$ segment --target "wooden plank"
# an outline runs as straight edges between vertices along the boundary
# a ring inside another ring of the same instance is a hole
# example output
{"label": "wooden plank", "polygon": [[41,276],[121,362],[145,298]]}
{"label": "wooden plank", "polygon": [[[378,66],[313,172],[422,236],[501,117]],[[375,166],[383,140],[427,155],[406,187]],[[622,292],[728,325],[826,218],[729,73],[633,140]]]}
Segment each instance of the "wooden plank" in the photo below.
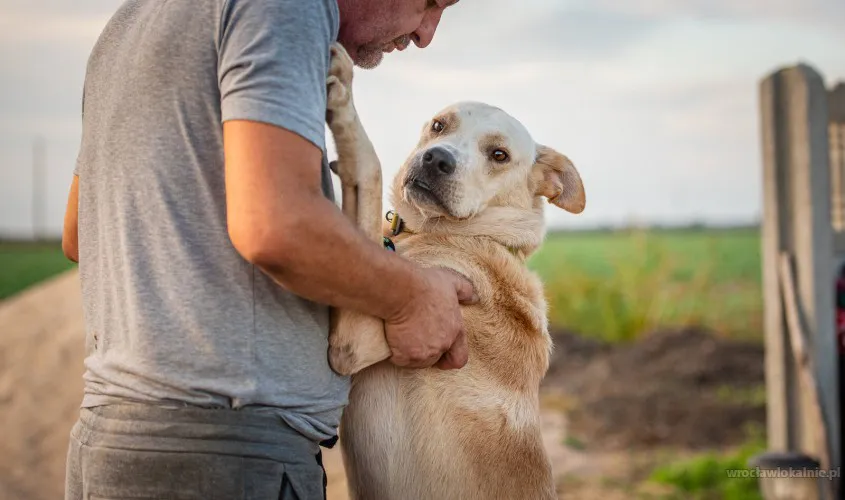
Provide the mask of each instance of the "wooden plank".
{"label": "wooden plank", "polygon": [[[784,76],[786,104],[789,110],[789,160],[791,171],[793,250],[796,276],[795,287],[798,305],[805,314],[805,325],[811,339],[809,345],[817,372],[816,379],[824,396],[822,403],[827,435],[838,443],[840,426],[835,310],[834,306],[835,274],[833,266],[833,240],[831,227],[830,172],[828,125],[828,93],[820,74],[807,65],[799,65],[788,70]],[[819,453],[817,433],[822,431],[808,419],[812,413],[812,401],[809,394],[801,390],[799,417],[801,450]],[[837,443],[832,458],[832,463],[839,464],[839,447]]]}
{"label": "wooden plank", "polygon": [[[834,257],[835,262],[844,258],[845,258],[845,231],[839,231],[833,233]],[[834,270],[838,269],[838,265],[834,265]]]}
{"label": "wooden plank", "polygon": [[[840,82],[828,93],[828,100],[831,172],[843,179],[845,178],[845,82]],[[843,458],[842,454],[845,447],[845,440],[843,435],[842,422],[845,418],[845,409],[843,405],[845,401],[845,365],[844,367],[841,352],[837,352],[838,372],[832,377],[838,382],[838,390],[836,394],[839,402],[836,406],[838,418],[838,438],[835,434],[831,439],[834,446],[833,460],[837,467],[841,467]],[[837,273],[845,255],[845,235],[838,233],[834,235],[836,259],[833,270]],[[842,201],[841,210],[845,212],[845,179],[837,188],[840,189]],[[843,490],[841,478],[836,481],[839,492],[840,498],[845,497]],[[836,340],[841,344],[844,341],[840,338]]]}
{"label": "wooden plank", "polygon": [[[829,426],[825,422],[823,405],[820,394],[820,387],[816,378],[816,369],[811,350],[807,345],[808,341],[808,335],[803,325],[805,317],[801,312],[799,308],[794,276],[793,259],[787,252],[783,252],[780,259],[779,273],[783,294],[782,298],[785,312],[791,349],[797,364],[797,369],[803,393],[807,394],[810,402],[807,408],[807,423],[816,429],[814,447],[817,452],[820,470],[832,470],[830,451],[832,445],[827,432]],[[833,489],[834,483],[830,481],[824,481],[821,486],[827,489],[828,498],[835,498]]]}
{"label": "wooden plank", "polygon": [[833,122],[845,123],[845,82],[839,82],[830,90],[828,98],[828,106],[829,120]]}
{"label": "wooden plank", "polygon": [[[832,226],[835,231],[840,232],[845,230],[845,123],[829,122],[829,144],[831,188],[831,200]],[[836,252],[843,251],[842,247],[839,246],[837,241]]]}
{"label": "wooden plank", "polygon": [[784,188],[788,182],[785,145],[785,121],[780,103],[782,91],[782,75],[775,73],[764,79],[760,85],[760,102],[763,168],[763,218],[761,226],[762,277],[764,298],[765,368],[767,400],[767,432],[769,449],[773,451],[786,451],[792,449],[795,434],[790,424],[790,414],[794,399],[794,392],[790,386],[792,365],[789,361],[777,265],[777,259],[789,239],[789,192]]}

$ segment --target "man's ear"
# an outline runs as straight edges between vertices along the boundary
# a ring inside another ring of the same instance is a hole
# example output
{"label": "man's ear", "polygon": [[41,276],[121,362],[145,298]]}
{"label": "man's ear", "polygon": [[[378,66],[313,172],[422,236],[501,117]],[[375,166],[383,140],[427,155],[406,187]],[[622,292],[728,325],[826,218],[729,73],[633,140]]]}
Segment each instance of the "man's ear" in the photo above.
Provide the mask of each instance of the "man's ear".
{"label": "man's ear", "polygon": [[537,184],[535,195],[546,197],[549,202],[573,214],[581,213],[585,209],[586,199],[583,184],[579,173],[571,161],[564,155],[546,146],[538,145],[537,156],[534,167],[534,173]]}

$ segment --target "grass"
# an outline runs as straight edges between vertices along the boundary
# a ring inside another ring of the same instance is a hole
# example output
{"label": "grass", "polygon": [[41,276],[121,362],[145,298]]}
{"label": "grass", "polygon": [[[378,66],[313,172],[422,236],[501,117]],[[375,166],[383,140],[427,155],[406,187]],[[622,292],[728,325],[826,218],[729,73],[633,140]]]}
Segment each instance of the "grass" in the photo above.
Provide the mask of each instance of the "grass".
{"label": "grass", "polygon": [[36,283],[72,268],[74,264],[65,258],[62,252],[60,243],[56,242],[33,243],[25,242],[0,242],[0,300],[4,299],[19,292]]}
{"label": "grass", "polygon": [[630,341],[655,328],[697,326],[707,327],[732,338],[760,338],[762,329],[761,263],[759,233],[756,229],[726,229],[722,230],[646,230],[553,234],[528,264],[542,276],[545,281],[551,324],[610,342]]}
{"label": "grass", "polygon": [[576,437],[571,435],[567,435],[563,442],[564,446],[574,450],[582,451],[586,449],[586,445],[583,441]]}
{"label": "grass", "polygon": [[751,475],[744,477],[729,477],[727,471],[748,469],[748,462],[751,457],[763,451],[766,447],[765,439],[761,430],[751,428],[747,442],[737,450],[727,453],[710,452],[692,458],[656,468],[649,479],[656,483],[672,487],[676,493],[669,498],[681,498],[691,500],[762,500],[757,479]]}
{"label": "grass", "polygon": [[765,406],[766,402],[766,389],[765,385],[761,384],[746,388],[743,388],[729,385],[725,385],[717,388],[716,396],[719,401],[728,404],[751,407],[758,406]]}
{"label": "grass", "polygon": [[[539,272],[545,283],[552,325],[607,341],[618,342],[634,340],[651,330],[661,327],[703,326],[733,338],[760,338],[762,329],[762,303],[759,232],[755,229],[705,230],[647,230],[604,232],[576,232],[552,234],[528,264]],[[62,254],[59,243],[0,243],[0,300],[72,266]]]}

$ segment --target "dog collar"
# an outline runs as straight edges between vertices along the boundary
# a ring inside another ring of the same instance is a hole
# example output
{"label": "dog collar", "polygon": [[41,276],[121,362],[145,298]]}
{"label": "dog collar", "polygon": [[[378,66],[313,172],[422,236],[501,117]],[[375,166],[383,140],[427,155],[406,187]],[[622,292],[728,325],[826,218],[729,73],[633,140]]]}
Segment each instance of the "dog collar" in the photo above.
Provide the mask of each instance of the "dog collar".
{"label": "dog collar", "polygon": [[[393,237],[397,236],[403,232],[411,232],[408,231],[404,222],[397,211],[393,210],[389,210],[385,216],[386,220],[390,223],[390,232]],[[391,238],[386,236],[382,238],[385,249],[396,252],[395,245]],[[524,257],[520,249],[505,245],[502,245],[516,258],[523,259]]]}
{"label": "dog collar", "polygon": [[387,237],[383,237],[383,245],[385,249],[391,251],[395,252],[396,250],[394,242],[389,238]]}
{"label": "dog collar", "polygon": [[[391,223],[390,230],[391,235],[395,237],[401,233],[404,229],[404,223],[397,211],[391,210],[386,213],[386,220]],[[390,237],[384,236],[383,241],[384,249],[395,252],[396,250],[395,244]]]}
{"label": "dog collar", "polygon": [[399,215],[397,211],[391,210],[386,213],[385,219],[390,223],[390,231],[392,236],[396,236],[400,234],[405,228],[404,222]]}

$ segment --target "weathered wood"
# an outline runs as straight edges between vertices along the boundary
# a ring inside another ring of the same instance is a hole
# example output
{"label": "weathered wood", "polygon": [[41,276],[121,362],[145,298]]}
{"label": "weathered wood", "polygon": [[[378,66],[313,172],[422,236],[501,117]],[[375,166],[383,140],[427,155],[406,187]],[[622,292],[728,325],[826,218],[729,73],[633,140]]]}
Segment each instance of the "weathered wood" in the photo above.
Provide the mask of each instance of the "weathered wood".
{"label": "weathered wood", "polygon": [[780,104],[783,84],[779,75],[775,74],[762,81],[760,89],[760,103],[763,165],[763,219],[761,228],[763,297],[765,305],[764,318],[765,340],[765,366],[767,397],[767,433],[770,449],[774,451],[789,451],[794,441],[790,415],[794,394],[790,382],[793,378],[791,372],[793,364],[789,361],[779,284],[776,261],[790,238],[787,213],[789,204],[786,173],[784,140],[785,132],[785,121]]}
{"label": "weathered wood", "polygon": [[[845,219],[845,82],[839,82],[828,94],[829,129],[831,172],[836,172],[837,177],[843,181],[831,187],[837,189],[843,204],[838,207],[843,213],[842,218]],[[842,422],[845,417],[845,409],[843,405],[845,401],[845,367],[842,362],[841,350],[837,353],[839,361],[838,374],[834,374],[834,378],[838,380],[838,390],[836,394],[838,398],[838,439],[835,435],[833,439],[835,455],[835,464],[841,467],[843,458],[842,453],[845,446],[845,440],[843,435]],[[834,236],[836,243],[834,249],[836,260],[833,264],[836,272],[845,260],[845,234],[838,232]],[[840,498],[845,497],[842,481],[840,477],[836,482]],[[837,342],[841,345],[844,339],[838,338]]]}
{"label": "weathered wood", "polygon": [[833,233],[834,247],[834,253],[837,258],[836,260],[841,260],[845,254],[845,231],[839,231]]}
{"label": "weathered wood", "polygon": [[845,123],[845,82],[840,82],[830,90],[828,98],[828,103],[829,121],[836,122]]}
{"label": "weathered wood", "polygon": [[[830,171],[831,178],[832,226],[835,231],[841,231],[845,230],[845,122],[840,123],[836,122],[830,122],[829,127]],[[837,244],[836,252],[839,253],[845,250]]]}
{"label": "weathered wood", "polygon": [[[806,315],[806,326],[812,337],[810,354],[813,358],[821,391],[827,399],[824,410],[829,435],[838,440],[838,404],[835,311],[834,305],[835,275],[833,264],[833,249],[831,217],[827,93],[822,77],[808,66],[802,66],[787,76],[787,81],[791,81],[794,117],[789,126],[793,137],[791,155],[793,197],[794,253],[796,269],[796,289],[801,309]],[[821,431],[806,420],[812,406],[811,395],[802,391],[801,412],[801,432],[804,449],[818,453],[814,433]]]}
{"label": "weathered wood", "polygon": [[[832,211],[833,227],[835,231],[845,231],[845,83],[841,83],[828,93],[829,131],[829,140],[831,183]],[[837,242],[835,248],[835,253],[839,256],[845,253],[845,248]]]}
{"label": "weathered wood", "polygon": [[[824,412],[820,389],[816,376],[816,369],[808,345],[808,334],[804,327],[805,317],[799,308],[794,273],[793,259],[787,252],[783,252],[780,259],[779,272],[781,287],[783,293],[782,297],[791,349],[797,365],[798,376],[803,393],[807,394],[810,401],[806,409],[808,416],[807,423],[816,429],[814,446],[817,451],[820,470],[832,470],[832,465],[830,456],[831,446],[823,413]],[[834,498],[833,482],[826,481],[821,484],[826,490],[827,498]]]}
{"label": "weathered wood", "polygon": [[[825,452],[820,446],[820,432],[825,432],[831,445],[830,464],[840,465],[838,379],[834,299],[834,243],[831,215],[831,173],[828,119],[828,94],[820,75],[807,65],[798,65],[776,71],[761,82],[760,88],[764,169],[763,272],[765,311],[769,446],[774,451],[800,451],[818,457]],[[798,366],[789,339],[782,299],[783,285],[779,272],[782,251],[793,256],[795,269],[794,293],[796,306],[804,314],[803,325],[808,335],[806,352],[812,360],[821,397],[824,430],[813,419],[814,394],[800,390],[798,383]]]}

